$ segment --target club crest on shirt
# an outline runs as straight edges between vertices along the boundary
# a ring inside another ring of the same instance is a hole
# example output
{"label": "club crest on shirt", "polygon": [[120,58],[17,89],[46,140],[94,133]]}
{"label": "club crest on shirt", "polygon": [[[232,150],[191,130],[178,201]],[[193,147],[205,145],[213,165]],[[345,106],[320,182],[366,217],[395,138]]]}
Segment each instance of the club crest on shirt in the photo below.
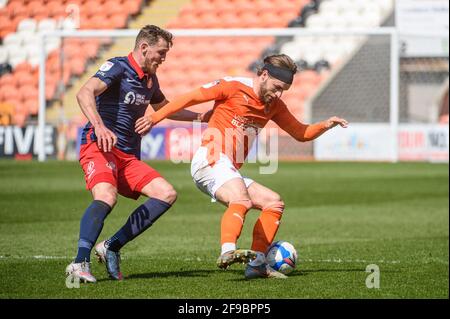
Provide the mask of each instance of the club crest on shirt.
{"label": "club crest on shirt", "polygon": [[107,61],[101,65],[99,70],[105,72],[111,69],[114,64],[115,63],[109,62],[111,61]]}

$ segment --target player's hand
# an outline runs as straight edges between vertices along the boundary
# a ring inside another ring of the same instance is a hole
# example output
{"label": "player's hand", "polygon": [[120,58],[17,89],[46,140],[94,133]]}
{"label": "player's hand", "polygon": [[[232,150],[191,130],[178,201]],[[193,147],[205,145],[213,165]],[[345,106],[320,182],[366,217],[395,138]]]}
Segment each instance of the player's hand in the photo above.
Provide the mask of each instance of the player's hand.
{"label": "player's hand", "polygon": [[100,150],[106,152],[110,152],[112,149],[117,143],[117,136],[110,130],[109,130],[106,126],[103,125],[95,127],[95,134],[97,137],[97,143]]}
{"label": "player's hand", "polygon": [[330,129],[338,125],[339,125],[344,128],[348,127],[348,123],[345,119],[334,116],[326,120],[326,125],[325,123],[326,128]]}
{"label": "player's hand", "polygon": [[206,112],[202,113],[201,113],[199,118],[201,122],[205,122],[205,123],[209,122],[210,119],[213,113],[213,109],[210,110]]}
{"label": "player's hand", "polygon": [[151,129],[153,125],[153,123],[150,115],[145,116],[144,114],[144,116],[138,119],[135,124],[135,132],[141,136],[143,136],[148,133]]}

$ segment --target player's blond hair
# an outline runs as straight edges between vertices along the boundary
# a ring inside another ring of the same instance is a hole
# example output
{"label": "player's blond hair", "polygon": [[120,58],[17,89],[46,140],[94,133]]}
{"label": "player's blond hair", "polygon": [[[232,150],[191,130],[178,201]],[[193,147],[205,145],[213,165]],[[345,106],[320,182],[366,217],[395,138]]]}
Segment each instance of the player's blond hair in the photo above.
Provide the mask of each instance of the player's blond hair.
{"label": "player's blond hair", "polygon": [[146,25],[141,29],[136,38],[135,45],[135,49],[137,49],[142,41],[147,41],[150,46],[157,44],[160,38],[164,39],[169,45],[170,48],[173,44],[172,39],[173,39],[173,35],[169,32],[157,26],[153,25]]}
{"label": "player's blond hair", "polygon": [[[280,54],[276,55],[273,55],[265,57],[263,61],[265,65],[266,64],[270,64],[277,67],[289,70],[290,71],[294,74],[297,72],[297,66],[293,60],[288,56],[284,54]],[[257,74],[259,77],[262,73],[263,69],[262,67],[258,69]]]}

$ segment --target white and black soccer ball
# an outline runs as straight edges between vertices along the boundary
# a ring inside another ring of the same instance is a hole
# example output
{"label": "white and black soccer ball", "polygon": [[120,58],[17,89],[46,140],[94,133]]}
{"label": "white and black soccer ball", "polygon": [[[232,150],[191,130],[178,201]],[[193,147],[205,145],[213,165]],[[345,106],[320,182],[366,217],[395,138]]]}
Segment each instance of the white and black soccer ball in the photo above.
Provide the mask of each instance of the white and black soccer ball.
{"label": "white and black soccer ball", "polygon": [[286,275],[292,272],[296,268],[297,260],[297,251],[291,243],[284,241],[278,241],[271,244],[267,251],[266,256],[266,260],[269,265],[274,269]]}

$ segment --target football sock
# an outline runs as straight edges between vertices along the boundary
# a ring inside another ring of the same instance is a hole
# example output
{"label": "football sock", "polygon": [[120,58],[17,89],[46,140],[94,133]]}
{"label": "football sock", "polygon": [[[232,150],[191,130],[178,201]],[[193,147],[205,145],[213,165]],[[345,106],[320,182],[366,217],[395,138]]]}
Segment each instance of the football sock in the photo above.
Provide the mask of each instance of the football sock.
{"label": "football sock", "polygon": [[236,242],[240,235],[242,230],[246,214],[249,209],[247,206],[240,204],[235,203],[231,203],[228,208],[225,212],[221,220],[221,245],[224,245],[226,243],[236,243]]}
{"label": "football sock", "polygon": [[155,198],[151,198],[137,208],[129,217],[126,223],[119,231],[106,241],[106,245],[108,249],[117,252],[127,243],[132,240],[148,228],[162,215],[172,206],[168,203]]}
{"label": "football sock", "polygon": [[236,250],[236,243],[223,243],[221,246],[221,255],[222,255],[227,252]]}
{"label": "football sock", "polygon": [[90,254],[93,246],[97,240],[100,234],[103,227],[104,221],[107,216],[110,212],[112,208],[106,203],[102,201],[98,200],[94,200],[91,204],[86,210],[81,220],[80,225],[80,234],[78,244],[78,251],[77,255],[75,259],[75,263],[79,263],[85,261],[90,262]]}
{"label": "football sock", "polygon": [[268,248],[274,239],[277,232],[282,215],[282,212],[274,210],[263,210],[255,224],[253,231],[253,235],[252,250],[261,252],[265,253]]}

